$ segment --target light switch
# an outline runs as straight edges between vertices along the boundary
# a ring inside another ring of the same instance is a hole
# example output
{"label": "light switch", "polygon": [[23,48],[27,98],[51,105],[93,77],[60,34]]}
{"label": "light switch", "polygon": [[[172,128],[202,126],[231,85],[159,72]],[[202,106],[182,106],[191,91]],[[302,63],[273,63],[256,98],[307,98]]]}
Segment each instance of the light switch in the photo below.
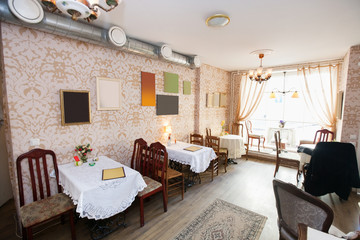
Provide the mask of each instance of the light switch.
{"label": "light switch", "polygon": [[39,146],[40,144],[40,139],[34,138],[35,139],[30,139],[30,146]]}
{"label": "light switch", "polygon": [[357,138],[357,136],[352,134],[350,136],[350,140],[356,140]]}

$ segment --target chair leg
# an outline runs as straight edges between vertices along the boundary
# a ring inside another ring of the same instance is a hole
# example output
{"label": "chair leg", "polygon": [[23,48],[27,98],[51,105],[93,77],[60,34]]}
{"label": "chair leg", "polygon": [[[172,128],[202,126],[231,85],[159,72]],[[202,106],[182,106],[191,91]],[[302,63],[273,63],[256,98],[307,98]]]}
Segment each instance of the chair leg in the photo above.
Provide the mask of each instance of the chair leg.
{"label": "chair leg", "polygon": [[213,181],[214,175],[214,160],[212,160],[211,163],[211,181]]}
{"label": "chair leg", "polygon": [[265,141],[265,136],[263,139],[263,149],[265,149],[264,145]]}
{"label": "chair leg", "polygon": [[69,213],[70,224],[71,230],[71,236],[72,240],[76,240],[76,233],[74,221],[74,217],[73,210],[70,210]]}
{"label": "chair leg", "polygon": [[182,201],[184,198],[184,175],[182,175]]}
{"label": "chair leg", "polygon": [[227,171],[228,159],[228,155],[226,155],[225,158],[225,174]]}
{"label": "chair leg", "polygon": [[276,165],[274,173],[274,179],[277,173],[279,168],[279,164],[277,162]]}
{"label": "chair leg", "polygon": [[143,198],[140,197],[139,199],[140,203],[140,227],[143,227],[144,225],[144,207]]}
{"label": "chair leg", "polygon": [[167,195],[164,188],[163,189],[162,193],[163,197],[163,202],[164,212],[167,212]]}
{"label": "chair leg", "polygon": [[26,236],[27,240],[32,240],[32,229],[33,228],[29,227],[27,228],[26,229]]}
{"label": "chair leg", "polygon": [[258,151],[260,151],[260,141],[261,141],[259,137],[258,142]]}

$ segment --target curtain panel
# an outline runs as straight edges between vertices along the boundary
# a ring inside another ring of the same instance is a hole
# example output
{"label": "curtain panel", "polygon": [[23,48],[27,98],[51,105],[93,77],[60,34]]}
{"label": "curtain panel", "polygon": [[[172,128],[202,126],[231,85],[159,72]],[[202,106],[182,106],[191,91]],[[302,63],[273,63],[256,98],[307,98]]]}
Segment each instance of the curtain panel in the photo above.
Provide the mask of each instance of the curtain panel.
{"label": "curtain panel", "polygon": [[235,117],[235,121],[236,123],[240,123],[240,122],[250,118],[257,108],[261,100],[264,93],[265,87],[267,82],[258,83],[258,82],[250,80],[248,77],[248,74],[245,74],[241,76],[239,92],[239,96],[237,108]]}
{"label": "curtain panel", "polygon": [[307,106],[315,117],[320,125],[325,128],[331,129],[334,133],[336,132],[337,94],[337,84],[339,76],[339,64],[335,64],[337,65],[333,65],[310,67],[303,67],[297,70],[298,76],[301,83],[302,90],[304,97],[305,102]]}

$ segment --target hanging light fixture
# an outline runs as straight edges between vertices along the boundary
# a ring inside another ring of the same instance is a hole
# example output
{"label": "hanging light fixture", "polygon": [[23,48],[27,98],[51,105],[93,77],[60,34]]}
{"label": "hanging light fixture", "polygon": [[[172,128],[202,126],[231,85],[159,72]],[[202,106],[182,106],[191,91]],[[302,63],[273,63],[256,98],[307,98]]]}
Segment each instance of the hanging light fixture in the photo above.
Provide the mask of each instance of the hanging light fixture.
{"label": "hanging light fixture", "polygon": [[122,0],[105,0],[106,4],[111,8],[106,8],[100,5],[98,0],[41,0],[43,5],[50,11],[53,12],[58,11],[70,15],[73,20],[77,20],[78,18],[82,18],[87,20],[92,21],[97,19],[100,13],[99,8],[107,12],[112,10],[121,3]]}
{"label": "hanging light fixture", "polygon": [[250,53],[251,54],[255,54],[259,56],[260,60],[260,64],[259,69],[258,67],[255,73],[253,70],[250,70],[249,73],[249,79],[260,83],[261,85],[261,83],[270,79],[272,74],[272,70],[270,69],[266,70],[268,71],[263,71],[262,63],[262,59],[263,59],[265,55],[271,54],[274,51],[270,49],[263,49],[261,50],[257,50]]}
{"label": "hanging light fixture", "polygon": [[280,93],[284,95],[287,93],[289,93],[293,92],[292,96],[290,97],[293,98],[299,98],[299,95],[297,91],[296,90],[292,90],[293,88],[289,89],[291,90],[285,91],[285,79],[286,73],[284,70],[283,74],[284,73],[283,87],[283,91],[279,91],[279,90],[275,88],[276,89],[273,89],[269,97],[272,98],[276,98],[276,94],[274,93]]}

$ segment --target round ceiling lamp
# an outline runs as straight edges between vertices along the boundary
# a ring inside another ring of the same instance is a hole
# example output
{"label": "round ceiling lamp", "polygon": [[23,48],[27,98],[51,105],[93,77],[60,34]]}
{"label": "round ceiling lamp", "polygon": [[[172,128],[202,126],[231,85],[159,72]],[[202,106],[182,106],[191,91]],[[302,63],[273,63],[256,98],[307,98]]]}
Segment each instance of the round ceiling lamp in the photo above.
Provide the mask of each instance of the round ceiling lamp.
{"label": "round ceiling lamp", "polygon": [[229,16],[228,16],[224,14],[216,14],[207,18],[206,23],[207,26],[212,27],[223,27],[229,24],[230,20]]}

